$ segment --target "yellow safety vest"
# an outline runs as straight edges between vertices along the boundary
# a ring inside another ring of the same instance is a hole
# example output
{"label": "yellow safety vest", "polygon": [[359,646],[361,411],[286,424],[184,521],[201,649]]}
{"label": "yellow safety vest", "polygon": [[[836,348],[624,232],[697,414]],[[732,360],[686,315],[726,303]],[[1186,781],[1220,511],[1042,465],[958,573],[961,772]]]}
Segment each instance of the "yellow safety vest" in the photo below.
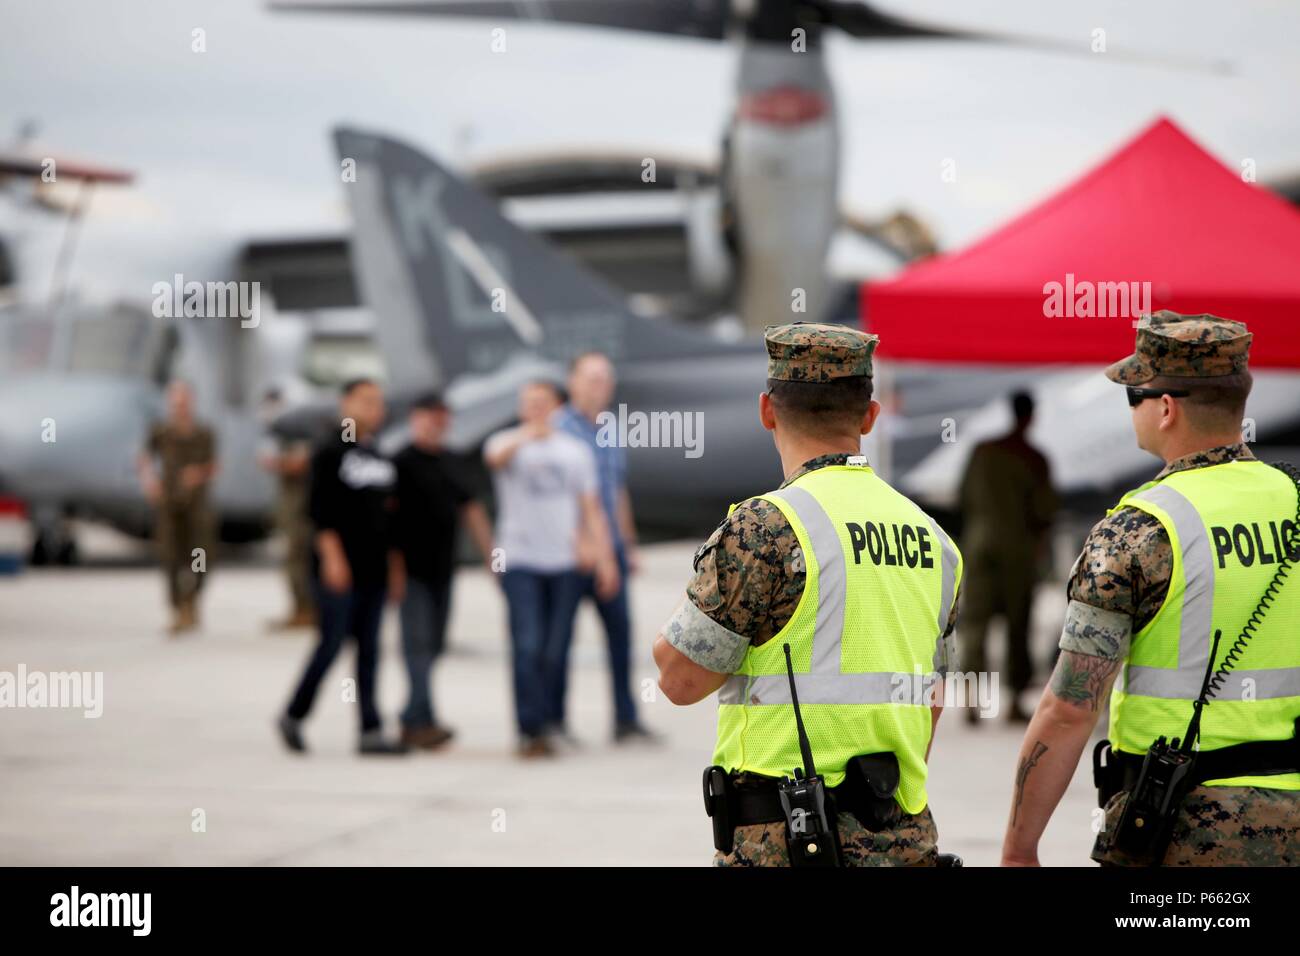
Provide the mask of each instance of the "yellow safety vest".
{"label": "yellow safety vest", "polygon": [[925,757],[931,734],[930,703],[942,641],[962,572],[961,554],[937,523],[865,465],[818,467],[762,498],[778,507],[794,529],[806,574],[803,592],[791,620],[766,643],[749,647],[738,671],[720,689],[715,763],[731,770],[781,777],[802,766],[783,647],[790,644],[797,693],[817,770],[832,788],[843,781],[848,760],[856,755],[892,751],[900,763],[899,803],[907,813],[918,813],[927,806]]}
{"label": "yellow safety vest", "polygon": [[[1174,556],[1167,598],[1151,621],[1134,635],[1122,673],[1117,681],[1110,704],[1111,740],[1116,751],[1143,754],[1158,736],[1183,738],[1206,674],[1215,629],[1223,631],[1214,668],[1219,667],[1255,611],[1278,566],[1296,517],[1296,486],[1283,472],[1256,460],[1242,460],[1178,472],[1126,494],[1116,508],[1133,506],[1157,518],[1169,536]],[[1300,711],[1300,568],[1294,569],[1282,586],[1223,683],[1203,711],[1199,748],[1204,751],[1252,741],[1289,739]],[[1206,781],[1211,785],[1300,790],[1300,773]]]}

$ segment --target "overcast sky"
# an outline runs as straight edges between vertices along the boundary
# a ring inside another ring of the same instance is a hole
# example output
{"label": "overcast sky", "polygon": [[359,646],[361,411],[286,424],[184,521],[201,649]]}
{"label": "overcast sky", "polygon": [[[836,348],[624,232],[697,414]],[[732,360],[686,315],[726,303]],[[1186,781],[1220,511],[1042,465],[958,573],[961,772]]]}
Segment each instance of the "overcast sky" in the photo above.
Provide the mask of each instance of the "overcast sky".
{"label": "overcast sky", "polygon": [[[37,121],[39,148],[52,154],[123,165],[140,174],[131,190],[100,190],[77,264],[87,282],[107,286],[211,266],[214,251],[253,237],[337,231],[347,222],[328,129],[342,121],[400,136],[458,163],[534,151],[612,148],[713,159],[731,100],[735,54],[726,44],[563,27],[508,24],[506,53],[490,51],[491,23],[273,15],[253,0],[0,0],[0,149],[10,146],[22,120]],[[1300,173],[1300,125],[1294,108],[1300,86],[1300,5],[1282,0],[1226,3],[1184,0],[1074,3],[1019,0],[911,0],[878,5],[935,22],[1059,38],[1087,51],[1093,29],[1104,29],[1109,51],[1231,63],[1231,75],[1126,62],[1106,54],[1069,56],[949,42],[864,43],[834,36],[828,47],[844,133],[842,203],[849,211],[876,216],[904,206],[929,223],[947,247],[969,241],[1078,175],[1162,112],[1231,165],[1253,158],[1262,181]],[[54,225],[9,220],[1,228],[29,236],[29,249],[50,249]],[[206,31],[206,53],[191,51],[193,29]],[[942,181],[943,160],[956,161],[956,182]]]}

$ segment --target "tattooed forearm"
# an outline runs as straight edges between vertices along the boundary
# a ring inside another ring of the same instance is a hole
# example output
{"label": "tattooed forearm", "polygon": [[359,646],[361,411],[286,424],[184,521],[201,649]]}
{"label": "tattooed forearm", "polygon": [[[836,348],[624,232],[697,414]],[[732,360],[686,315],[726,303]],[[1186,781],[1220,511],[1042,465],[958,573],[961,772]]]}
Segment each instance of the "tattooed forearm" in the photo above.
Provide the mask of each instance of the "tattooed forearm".
{"label": "tattooed forearm", "polygon": [[1116,659],[1081,654],[1069,651],[1062,651],[1051,680],[1051,689],[1058,698],[1080,708],[1097,711],[1121,662]]}
{"label": "tattooed forearm", "polygon": [[1035,741],[1030,754],[1021,758],[1016,775],[1016,793],[1013,807],[1012,826],[1016,824],[1020,807],[1023,800],[1026,782],[1032,770],[1038,763],[1040,758],[1049,748],[1040,741]]}

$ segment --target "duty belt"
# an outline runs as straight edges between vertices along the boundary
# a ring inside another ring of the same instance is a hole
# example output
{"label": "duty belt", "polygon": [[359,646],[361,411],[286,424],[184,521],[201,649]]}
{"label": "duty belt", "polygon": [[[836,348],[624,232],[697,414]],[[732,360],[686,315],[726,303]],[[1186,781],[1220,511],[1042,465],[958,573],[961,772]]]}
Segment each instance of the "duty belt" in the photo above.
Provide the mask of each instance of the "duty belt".
{"label": "duty belt", "polygon": [[[853,757],[845,767],[845,779],[839,786],[827,789],[837,812],[851,812],[868,830],[879,831],[896,825],[903,814],[895,798],[899,783],[899,771],[896,756],[890,752]],[[777,778],[750,773],[728,773],[719,766],[705,770],[704,789],[706,810],[715,823],[716,836],[729,835],[732,827],[785,821],[785,813],[780,799]]]}
{"label": "duty belt", "polygon": [[[729,795],[733,826],[741,826],[781,822],[786,818],[779,798],[777,778],[759,777],[750,773],[731,777],[732,786]],[[847,788],[842,785],[826,789],[827,793],[834,799],[837,810],[852,810],[847,804]]]}
{"label": "duty belt", "polygon": [[[1255,741],[1197,753],[1191,775],[1192,786],[1211,780],[1250,776],[1269,776],[1300,772],[1300,719],[1297,719],[1297,736],[1285,740]],[[1094,783],[1099,792],[1099,802],[1103,807],[1116,792],[1131,790],[1139,775],[1146,755],[1122,752],[1111,749],[1109,740],[1101,740],[1093,750]]]}

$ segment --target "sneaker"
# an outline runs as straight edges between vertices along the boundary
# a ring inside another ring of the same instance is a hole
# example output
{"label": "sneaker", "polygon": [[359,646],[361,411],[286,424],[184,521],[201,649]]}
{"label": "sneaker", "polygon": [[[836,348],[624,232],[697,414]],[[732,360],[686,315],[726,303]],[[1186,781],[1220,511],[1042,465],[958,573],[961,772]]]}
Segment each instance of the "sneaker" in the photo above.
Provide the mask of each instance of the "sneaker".
{"label": "sneaker", "polygon": [[291,751],[297,753],[305,753],[307,749],[301,733],[301,722],[287,715],[282,715],[277,722],[277,728],[286,747]]}
{"label": "sneaker", "polygon": [[360,739],[358,751],[363,755],[379,755],[388,756],[405,754],[409,750],[403,742],[386,739],[379,729],[363,733]]}
{"label": "sneaker", "polygon": [[314,613],[306,610],[299,610],[282,619],[268,622],[268,630],[274,633],[280,633],[313,628],[317,625]]}
{"label": "sneaker", "polygon": [[540,736],[522,738],[517,751],[519,757],[526,760],[551,757],[555,755],[555,750],[548,738]]}
{"label": "sneaker", "polygon": [[455,733],[452,729],[438,725],[419,727],[403,727],[401,734],[401,743],[408,747],[426,750],[433,750],[440,749],[453,739]]}
{"label": "sneaker", "polygon": [[636,722],[617,725],[614,732],[614,744],[641,744],[660,745],[664,743],[664,737]]}
{"label": "sneaker", "polygon": [[552,724],[545,727],[543,731],[543,736],[552,746],[553,750],[560,751],[576,752],[582,749],[583,743],[568,731],[564,726]]}

